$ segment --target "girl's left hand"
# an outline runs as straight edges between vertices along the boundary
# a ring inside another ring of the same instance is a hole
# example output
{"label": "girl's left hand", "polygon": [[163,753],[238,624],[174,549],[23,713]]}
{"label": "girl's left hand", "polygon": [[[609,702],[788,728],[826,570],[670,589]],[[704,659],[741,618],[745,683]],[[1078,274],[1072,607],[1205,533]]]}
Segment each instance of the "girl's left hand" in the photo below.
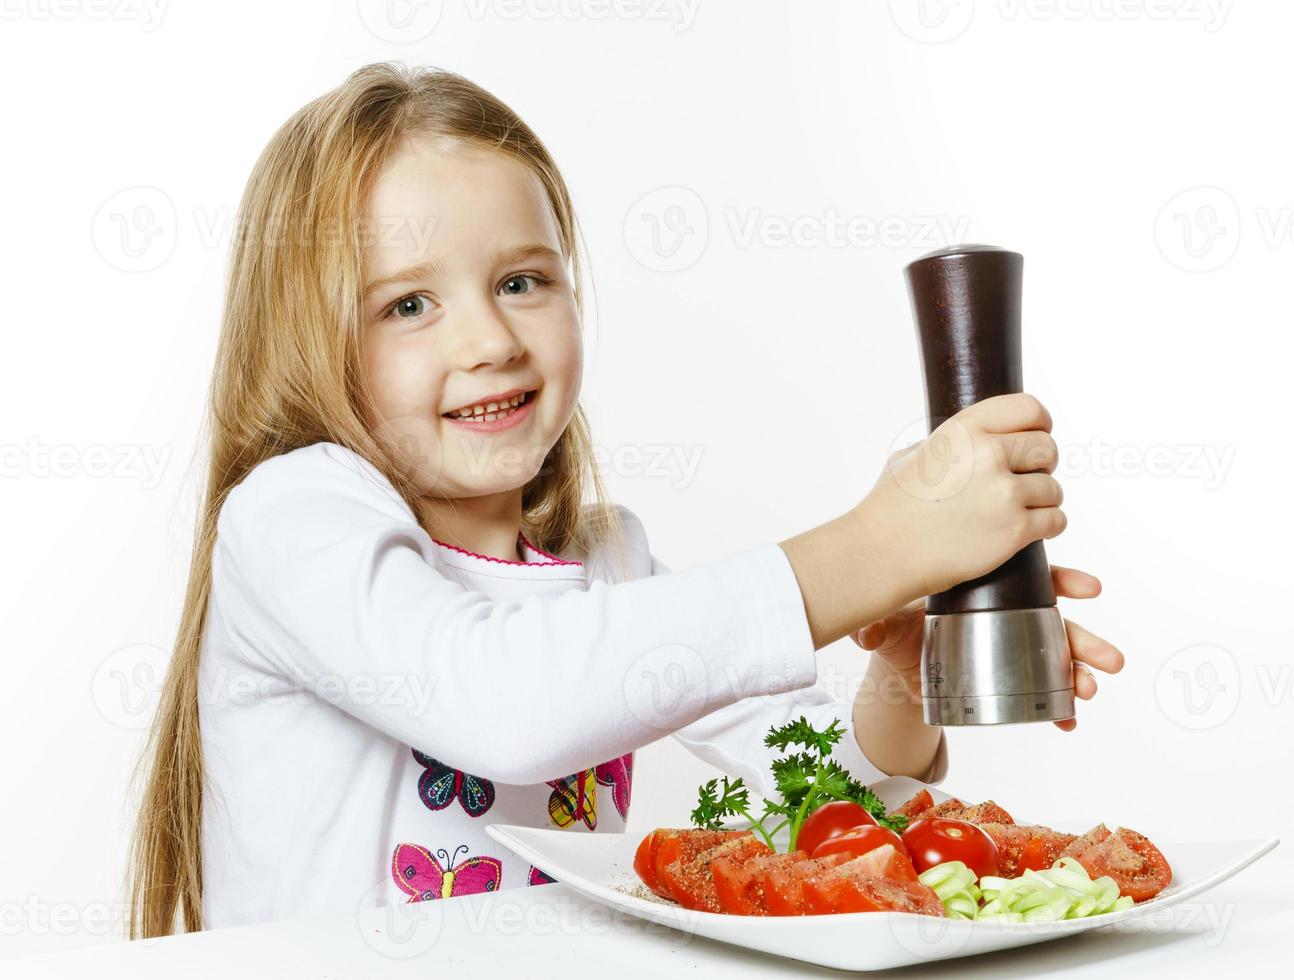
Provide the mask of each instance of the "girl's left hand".
{"label": "girl's left hand", "polygon": [[[909,689],[919,698],[920,686],[919,673],[926,600],[918,599],[879,622],[869,625],[851,636],[863,649],[871,651],[908,682]],[[1117,673],[1124,665],[1124,655],[1112,644],[1065,618],[1065,626],[1073,662],[1075,692],[1078,699],[1091,700],[1098,687],[1088,667],[1108,673]],[[1093,598],[1101,593],[1101,583],[1094,575],[1074,569],[1052,565],[1051,572],[1055,591],[1058,597],[1075,598]],[[1063,731],[1072,731],[1076,726],[1075,718],[1054,722]]]}

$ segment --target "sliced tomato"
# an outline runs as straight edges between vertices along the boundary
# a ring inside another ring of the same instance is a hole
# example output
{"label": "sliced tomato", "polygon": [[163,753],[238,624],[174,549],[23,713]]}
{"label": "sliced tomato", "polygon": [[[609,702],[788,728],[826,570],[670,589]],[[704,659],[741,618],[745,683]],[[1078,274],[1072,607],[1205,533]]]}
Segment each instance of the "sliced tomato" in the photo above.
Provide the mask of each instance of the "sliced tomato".
{"label": "sliced tomato", "polygon": [[1076,839],[1076,835],[1059,832],[1042,826],[1028,826],[1023,828],[1029,831],[1031,835],[1024,847],[1018,862],[1019,869],[1021,873],[1025,870],[1044,870],[1050,868],[1068,846]]}
{"label": "sliced tomato", "polygon": [[857,872],[869,877],[881,878],[893,881],[917,881],[918,876],[910,858],[905,851],[890,844],[884,844],[841,866],[854,868]]}
{"label": "sliced tomato", "polygon": [[928,789],[923,788],[899,808],[895,813],[907,816],[911,820],[915,820],[920,814],[934,806],[933,799]]}
{"label": "sliced tomato", "polygon": [[754,856],[771,853],[769,847],[749,832],[731,832],[727,837],[711,846],[695,853],[691,858],[681,857],[660,869],[660,879],[676,902],[688,909],[715,912],[720,911],[711,864],[717,858],[731,858],[740,863]]}
{"label": "sliced tomato", "polygon": [[979,826],[964,821],[924,816],[904,830],[902,841],[916,869],[921,872],[947,861],[962,861],[979,877],[999,874],[1000,864],[998,849],[993,839]]}
{"label": "sliced tomato", "polygon": [[1169,884],[1172,878],[1172,871],[1165,857],[1151,841],[1142,835],[1127,828],[1120,828],[1100,842],[1095,844],[1077,856],[1077,860],[1093,878],[1107,875],[1118,884],[1121,895],[1128,896],[1138,903],[1155,896]]}
{"label": "sliced tomato", "polygon": [[1016,823],[1010,814],[992,800],[982,803],[964,807],[956,819],[976,824],[990,823],[1010,825]]}
{"label": "sliced tomato", "polygon": [[850,860],[849,855],[835,854],[821,858],[803,861],[787,866],[778,866],[770,868],[762,875],[761,888],[769,915],[780,916],[803,915],[809,911],[804,899],[804,883],[826,873],[833,868]]}
{"label": "sliced tomato", "polygon": [[787,868],[810,858],[805,852],[797,851],[790,853],[777,853],[757,856],[743,860],[734,856],[722,856],[710,861],[718,904],[722,912],[741,915],[769,915],[762,884],[765,875],[774,868]]}
{"label": "sliced tomato", "polygon": [[957,819],[967,805],[955,797],[933,805],[921,814],[921,819],[932,818],[942,818]]}
{"label": "sliced tomato", "polygon": [[945,913],[942,903],[933,889],[919,882],[898,882],[869,876],[855,870],[853,861],[819,877],[806,881],[804,887],[805,900],[811,914],[820,914],[889,911],[908,912],[942,917]]}
{"label": "sliced tomato", "polygon": [[997,874],[1005,878],[1019,877],[1023,871],[1021,863],[1024,850],[1033,836],[1029,828],[1008,824],[999,824],[987,823],[978,825],[980,830],[987,834],[997,848],[999,869]]}
{"label": "sliced tomato", "polygon": [[815,858],[837,853],[847,854],[854,858],[877,848],[889,845],[903,853],[904,846],[898,834],[887,828],[872,825],[856,827],[849,832],[830,837],[821,843],[811,854]]}
{"label": "sliced tomato", "polygon": [[1075,857],[1107,839],[1111,835],[1109,830],[1103,823],[1096,826],[1070,843],[1062,852],[1060,856]]}
{"label": "sliced tomato", "polygon": [[934,818],[953,819],[978,824],[988,823],[1013,824],[1015,820],[1006,810],[991,800],[986,802],[972,805],[953,798],[928,808],[920,814],[921,819]]}
{"label": "sliced tomato", "polygon": [[823,805],[811,813],[800,828],[795,843],[796,848],[812,854],[823,841],[860,826],[876,826],[876,821],[868,811],[859,804],[847,801],[833,801]]}
{"label": "sliced tomato", "polygon": [[646,887],[659,896],[669,898],[668,894],[660,883],[656,873],[656,859],[661,843],[669,836],[675,835],[679,831],[661,828],[653,831],[645,836],[636,850],[633,865],[636,872]]}
{"label": "sliced tomato", "polygon": [[720,831],[696,829],[666,831],[655,844],[654,863],[655,878],[658,887],[657,894],[677,901],[664,870],[671,865],[691,863],[699,853],[727,839],[742,836],[743,831]]}

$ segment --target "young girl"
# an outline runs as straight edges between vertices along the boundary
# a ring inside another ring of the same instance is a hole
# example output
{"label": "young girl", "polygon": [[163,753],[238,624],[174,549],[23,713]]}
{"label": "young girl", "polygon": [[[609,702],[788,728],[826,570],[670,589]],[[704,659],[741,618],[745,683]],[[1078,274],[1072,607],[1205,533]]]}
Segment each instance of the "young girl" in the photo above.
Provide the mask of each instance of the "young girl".
{"label": "young girl", "polygon": [[[669,572],[652,553],[636,514],[604,502],[579,396],[582,369],[576,223],[567,189],[544,145],[506,105],[458,75],[378,63],[294,114],[256,162],[241,205],[210,403],[210,468],[179,633],[149,749],[152,758],[133,851],[133,935],[249,923],[325,909],[351,910],[378,883],[394,900],[419,901],[545,882],[547,877],[489,839],[483,828],[495,821],[587,831],[623,831],[630,804],[634,750],[669,732],[700,757],[770,793],[765,730],[803,714],[820,728],[837,719],[848,730],[833,754],[863,783],[901,773],[934,782],[947,768],[941,731],[923,725],[917,692],[922,597],[991,570],[1025,545],[1064,529],[1048,413],[1027,394],[988,399],[946,422],[973,451],[950,463],[932,453],[933,438],[892,456],[875,488],[853,509],[820,527],[685,571]],[[815,651],[846,635],[877,652],[847,700],[835,703],[816,687]],[[1123,659],[1114,647],[1069,623],[1073,659],[1112,672]],[[1057,593],[1078,598],[1100,591],[1093,576],[1056,568]],[[1075,665],[1078,696],[1093,696],[1092,676]]]}

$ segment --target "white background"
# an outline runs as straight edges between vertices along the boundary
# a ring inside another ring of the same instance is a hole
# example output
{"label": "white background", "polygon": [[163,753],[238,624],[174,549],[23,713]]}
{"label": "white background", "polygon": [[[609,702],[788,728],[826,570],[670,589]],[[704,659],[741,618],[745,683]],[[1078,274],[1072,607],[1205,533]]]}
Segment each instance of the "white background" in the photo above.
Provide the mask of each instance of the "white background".
{"label": "white background", "polygon": [[[0,9],[4,338],[0,367],[0,573],[5,675],[0,687],[0,957],[110,940],[120,911],[129,775],[181,602],[200,467],[191,465],[217,334],[229,228],[250,165],[283,119],[365,62],[393,58],[457,69],[509,101],[549,144],[575,193],[597,284],[584,393],[613,495],[644,518],[656,555],[677,569],[790,535],[835,516],[866,495],[890,449],[921,435],[921,379],[901,267],[923,252],[956,241],[991,241],[1025,253],[1025,383],[1054,413],[1070,526],[1048,555],[1102,576],[1105,594],[1063,610],[1125,650],[1128,669],[1106,680],[1070,736],[1046,726],[952,732],[950,790],[1043,820],[1124,823],[1165,840],[1291,834],[1294,822],[1287,758],[1294,732],[1294,672],[1283,617],[1290,596],[1289,273],[1294,246],[1288,58],[1294,10],[1258,0],[888,3],[554,0],[448,0],[386,13],[383,3],[79,3],[9,0]],[[669,743],[639,753],[632,824],[682,823],[707,769]],[[825,680],[841,687],[866,661],[847,640],[823,653]]]}

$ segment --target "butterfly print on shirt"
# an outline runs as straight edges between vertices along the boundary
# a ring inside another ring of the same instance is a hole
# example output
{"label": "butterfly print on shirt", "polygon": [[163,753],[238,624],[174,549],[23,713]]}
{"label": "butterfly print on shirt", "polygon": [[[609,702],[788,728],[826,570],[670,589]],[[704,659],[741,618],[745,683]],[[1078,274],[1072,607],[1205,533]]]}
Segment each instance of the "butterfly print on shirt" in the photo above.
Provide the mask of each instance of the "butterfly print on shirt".
{"label": "butterfly print on shirt", "polygon": [[426,849],[416,844],[402,843],[395,848],[392,861],[392,873],[397,886],[410,896],[409,903],[447,898],[462,895],[496,891],[501,884],[502,867],[500,859],[488,856],[475,856],[456,864],[459,853],[468,851],[466,844],[456,847],[452,857],[441,847],[434,856]]}
{"label": "butterfly print on shirt", "polygon": [[537,867],[531,866],[528,876],[528,885],[534,886],[551,883],[555,883],[556,880]]}
{"label": "butterfly print on shirt", "polygon": [[558,827],[564,829],[581,822],[591,831],[597,827],[597,785],[611,787],[612,801],[621,817],[627,818],[630,796],[632,773],[632,753],[629,754],[561,779],[547,781],[553,789],[548,802],[548,811],[551,822]]}
{"label": "butterfly print on shirt", "polygon": [[614,805],[621,818],[627,820],[630,801],[633,761],[632,753],[627,753],[621,757],[599,765],[594,769],[596,781],[600,784],[611,788]]}
{"label": "butterfly print on shirt", "polygon": [[448,766],[413,748],[413,755],[426,770],[420,777],[418,787],[420,797],[425,805],[433,811],[443,810],[457,798],[464,811],[471,817],[480,817],[490,809],[495,799],[495,787],[490,780],[468,774]]}
{"label": "butterfly print on shirt", "polygon": [[554,789],[548,800],[548,811],[551,822],[558,827],[564,829],[582,821],[590,831],[596,829],[597,819],[596,779],[593,768],[546,783]]}

